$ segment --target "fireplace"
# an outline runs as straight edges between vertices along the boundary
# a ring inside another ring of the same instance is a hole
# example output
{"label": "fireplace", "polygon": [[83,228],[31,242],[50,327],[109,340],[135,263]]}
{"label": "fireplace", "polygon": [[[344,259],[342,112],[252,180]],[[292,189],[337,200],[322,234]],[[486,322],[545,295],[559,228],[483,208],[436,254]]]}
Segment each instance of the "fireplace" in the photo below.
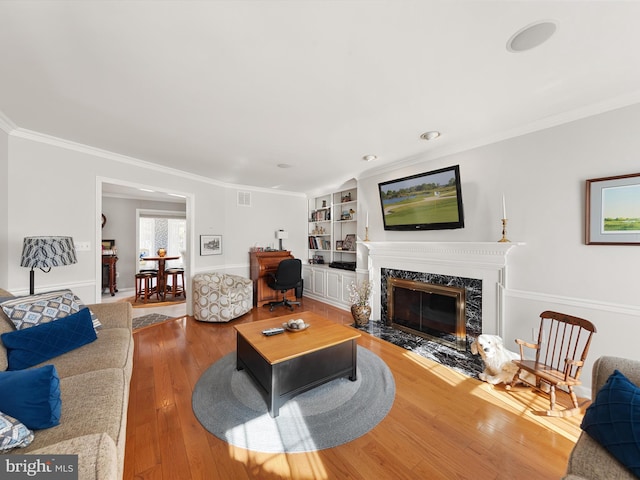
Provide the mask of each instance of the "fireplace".
{"label": "fireplace", "polygon": [[466,351],[466,317],[465,313],[466,295],[465,288],[453,286],[440,285],[419,281],[387,277],[388,325],[394,328],[421,336],[427,339],[432,340],[462,351]]}
{"label": "fireplace", "polygon": [[[405,270],[381,268],[381,321],[387,326],[416,335],[431,341],[435,341],[453,350],[470,352],[469,346],[473,339],[483,332],[482,321],[482,301],[483,281],[478,279]],[[425,309],[424,303],[420,308],[420,302],[427,299],[420,295],[425,291],[437,296],[434,304],[426,309],[442,310],[443,306],[456,307],[455,314],[449,316],[448,325],[444,328],[442,311],[437,313],[437,322],[427,323],[424,332],[414,328],[415,320],[409,322],[405,319],[398,321],[398,317],[408,317],[407,310]],[[389,301],[392,296],[401,295],[399,301]],[[441,331],[435,332],[433,327],[438,327]],[[418,289],[419,293],[411,292]],[[397,285],[405,288],[396,288]]]}
{"label": "fireplace", "polygon": [[[372,241],[363,243],[368,252],[368,276],[374,287],[372,299],[372,310],[374,318],[370,323],[370,333],[445,365],[468,374],[469,370],[479,373],[483,370],[479,355],[471,355],[469,345],[479,334],[486,333],[504,336],[503,321],[505,306],[504,292],[508,276],[507,259],[509,252],[520,243],[480,242],[409,242]],[[413,335],[391,327],[389,323],[388,290],[388,281],[390,277],[423,282],[444,286],[463,288],[465,293],[466,352],[417,335]]]}

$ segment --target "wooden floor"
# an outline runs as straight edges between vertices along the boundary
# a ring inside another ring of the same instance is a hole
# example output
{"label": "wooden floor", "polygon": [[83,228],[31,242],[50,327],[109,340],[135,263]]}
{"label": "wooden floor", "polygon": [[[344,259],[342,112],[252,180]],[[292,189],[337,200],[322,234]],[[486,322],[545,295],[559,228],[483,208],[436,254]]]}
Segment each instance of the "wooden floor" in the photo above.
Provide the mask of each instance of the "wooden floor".
{"label": "wooden floor", "polygon": [[[135,354],[128,417],[124,478],[169,480],[214,479],[234,480],[241,479],[377,479],[510,479],[559,479],[564,473],[568,456],[579,434],[581,417],[563,418],[540,417],[531,413],[532,408],[544,409],[549,403],[528,389],[517,388],[509,392],[468,377],[364,333],[358,342],[381,357],[392,370],[396,384],[396,400],[387,417],[369,433],[345,445],[312,453],[280,454],[257,453],[231,446],[206,431],[192,414],[191,397],[193,388],[202,373],[214,362],[235,349],[235,332],[232,325],[287,314],[289,310],[260,308],[228,324],[201,323],[187,316],[135,332]],[[301,309],[318,313],[345,325],[352,324],[350,313],[305,298]]]}

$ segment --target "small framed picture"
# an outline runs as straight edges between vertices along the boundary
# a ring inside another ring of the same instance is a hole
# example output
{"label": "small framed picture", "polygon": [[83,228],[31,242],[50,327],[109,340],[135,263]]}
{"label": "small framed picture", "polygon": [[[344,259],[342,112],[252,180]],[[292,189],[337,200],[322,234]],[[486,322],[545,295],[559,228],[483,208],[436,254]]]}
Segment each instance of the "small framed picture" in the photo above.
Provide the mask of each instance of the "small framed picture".
{"label": "small framed picture", "polygon": [[590,245],[640,245],[640,173],[592,179],[586,180],[586,195],[585,244]]}
{"label": "small framed picture", "polygon": [[343,243],[343,250],[348,250],[350,251],[355,250],[356,239],[356,235],[354,234],[347,234]]}
{"label": "small framed picture", "polygon": [[336,250],[343,250],[343,241],[339,240],[340,241],[336,241]]}
{"label": "small framed picture", "polygon": [[200,235],[200,256],[213,255],[217,255],[222,254],[222,235]]}

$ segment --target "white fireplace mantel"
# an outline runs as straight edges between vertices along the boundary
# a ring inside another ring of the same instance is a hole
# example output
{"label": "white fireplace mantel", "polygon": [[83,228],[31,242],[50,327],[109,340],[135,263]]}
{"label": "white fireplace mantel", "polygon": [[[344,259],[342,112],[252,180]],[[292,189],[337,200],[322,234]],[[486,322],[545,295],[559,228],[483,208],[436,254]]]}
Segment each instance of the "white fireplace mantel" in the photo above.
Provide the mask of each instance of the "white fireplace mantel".
{"label": "white fireplace mantel", "polygon": [[381,269],[386,268],[471,278],[482,280],[482,325],[483,333],[497,334],[502,336],[504,332],[503,323],[504,305],[503,292],[506,286],[508,254],[514,247],[526,244],[517,242],[388,242],[360,242],[368,251],[368,273],[373,285],[372,308],[374,317],[379,316],[380,308],[380,293]]}

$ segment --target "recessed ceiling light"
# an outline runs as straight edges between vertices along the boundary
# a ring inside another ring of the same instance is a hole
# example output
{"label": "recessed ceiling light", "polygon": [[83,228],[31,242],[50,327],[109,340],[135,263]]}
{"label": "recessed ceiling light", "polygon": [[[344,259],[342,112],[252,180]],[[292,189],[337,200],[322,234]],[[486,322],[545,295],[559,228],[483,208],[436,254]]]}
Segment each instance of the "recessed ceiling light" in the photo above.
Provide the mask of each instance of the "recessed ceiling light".
{"label": "recessed ceiling light", "polygon": [[366,155],[362,157],[364,161],[371,162],[369,161],[373,161],[377,159],[377,156],[375,155]]}
{"label": "recessed ceiling light", "polygon": [[287,168],[291,168],[292,166],[292,165],[285,163],[281,163],[277,165],[280,168],[286,169]]}
{"label": "recessed ceiling light", "polygon": [[428,141],[431,140],[438,138],[441,134],[440,132],[436,131],[430,131],[423,133],[420,137],[420,138]]}
{"label": "recessed ceiling light", "polygon": [[515,53],[526,51],[534,48],[540,45],[549,39],[557,30],[557,23],[552,20],[543,20],[531,24],[524,27],[511,36],[507,43],[506,47],[508,51]]}

